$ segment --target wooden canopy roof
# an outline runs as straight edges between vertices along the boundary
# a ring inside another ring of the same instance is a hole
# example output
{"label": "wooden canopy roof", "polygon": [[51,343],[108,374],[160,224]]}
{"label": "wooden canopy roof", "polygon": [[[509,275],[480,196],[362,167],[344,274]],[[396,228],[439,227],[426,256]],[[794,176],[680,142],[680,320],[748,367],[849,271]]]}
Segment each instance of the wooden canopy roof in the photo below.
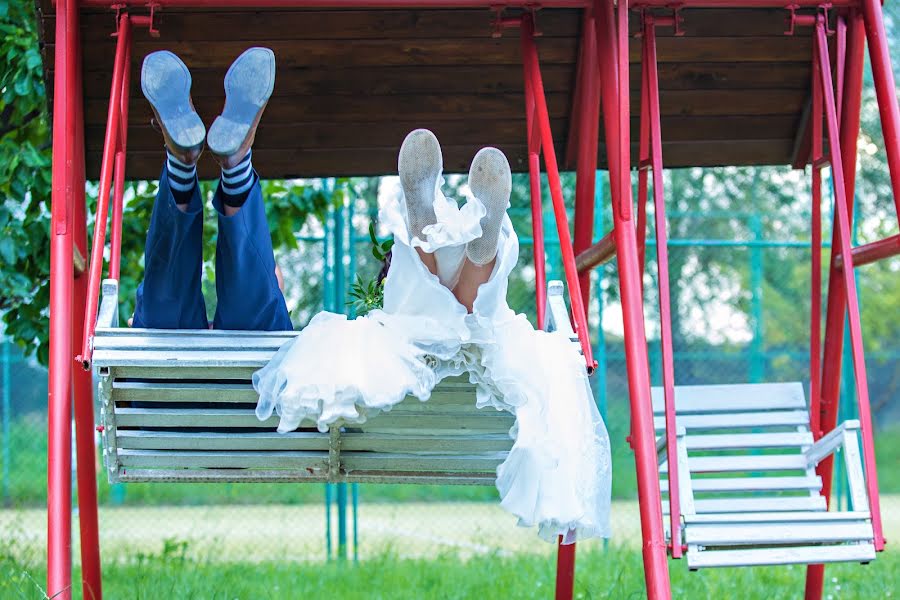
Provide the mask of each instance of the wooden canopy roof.
{"label": "wooden canopy roof", "polygon": [[[263,178],[384,174],[396,173],[397,150],[406,133],[417,126],[431,128],[441,140],[447,172],[464,172],[477,148],[493,144],[506,152],[514,170],[528,170],[519,30],[505,30],[501,38],[492,38],[490,10],[437,9],[421,10],[162,10],[155,15],[159,38],[151,38],[145,29],[135,29],[132,59],[127,169],[129,178],[158,178],[163,160],[161,135],[150,126],[151,109],[140,92],[140,68],[143,57],[152,50],[169,49],[181,56],[193,73],[193,101],[207,125],[216,117],[224,101],[222,78],[230,63],[248,46],[263,45],[274,49],[278,68],[274,93],[258,131],[253,160]],[[811,36],[784,36],[786,10],[765,9],[684,9],[684,37],[675,37],[670,28],[657,28],[664,160],[668,167],[790,163],[810,86]],[[574,164],[574,156],[564,157],[573,101],[582,10],[578,9],[543,9],[535,18],[542,35],[537,41],[557,151],[563,163]],[[114,12],[87,8],[81,13],[88,178],[98,177],[114,52]],[[43,52],[49,91],[52,95],[54,13],[50,0],[37,0],[43,28]],[[632,141],[636,143],[640,72],[640,39],[631,39]],[[203,156],[200,175],[213,176],[218,172],[211,158]],[[606,165],[601,133],[600,167]]]}

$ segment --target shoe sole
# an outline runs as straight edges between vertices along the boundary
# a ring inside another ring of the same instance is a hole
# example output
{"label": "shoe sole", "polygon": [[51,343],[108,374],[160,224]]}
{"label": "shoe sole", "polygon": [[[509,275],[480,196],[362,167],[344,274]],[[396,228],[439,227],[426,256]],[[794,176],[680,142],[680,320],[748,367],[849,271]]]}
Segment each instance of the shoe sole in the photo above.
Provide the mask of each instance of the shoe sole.
{"label": "shoe sole", "polygon": [[224,82],[226,100],[222,114],[217,117],[210,128],[207,138],[207,144],[213,153],[220,156],[230,156],[236,153],[244,143],[265,107],[274,89],[275,75],[275,57],[273,51],[267,48],[255,47],[247,50],[238,57],[227,71]]}
{"label": "shoe sole", "polygon": [[414,222],[431,224],[436,221],[433,206],[437,181],[442,171],[442,152],[436,136],[428,129],[417,129],[408,134],[402,143],[398,159],[398,171],[405,199],[410,224]]}
{"label": "shoe sole", "polygon": [[146,99],[150,102],[158,122],[177,151],[187,153],[195,151],[202,147],[206,134],[206,130],[201,119],[192,106],[190,96],[192,81],[188,68],[174,53],[167,51],[160,51],[149,54],[143,61],[141,76],[141,88]]}
{"label": "shoe sole", "polygon": [[473,159],[470,169],[468,179],[469,186],[474,196],[483,202],[489,214],[493,214],[492,209],[506,211],[511,192],[511,170],[507,159],[503,152],[496,148],[487,147],[480,150]]}
{"label": "shoe sole", "polygon": [[480,150],[472,160],[468,177],[468,183],[472,194],[484,204],[487,213],[482,219],[483,233],[481,237],[469,242],[466,248],[466,256],[477,264],[485,264],[486,255],[496,256],[497,246],[497,237],[501,228],[503,215],[507,209],[511,192],[511,170],[507,159],[503,152],[496,148],[487,147]]}

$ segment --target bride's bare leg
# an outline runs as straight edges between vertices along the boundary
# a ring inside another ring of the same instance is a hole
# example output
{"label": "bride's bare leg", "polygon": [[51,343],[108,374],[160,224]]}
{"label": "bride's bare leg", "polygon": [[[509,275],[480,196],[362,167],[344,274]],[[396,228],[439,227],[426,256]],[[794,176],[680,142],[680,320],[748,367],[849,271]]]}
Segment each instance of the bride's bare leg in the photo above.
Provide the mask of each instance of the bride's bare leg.
{"label": "bride's bare leg", "polygon": [[[436,219],[433,206],[438,179],[442,171],[442,153],[437,139],[432,132],[425,129],[417,129],[407,135],[401,147],[398,160],[398,170],[407,210],[410,235],[422,239],[422,232],[424,228],[435,223]],[[437,274],[436,260],[434,256],[417,248],[421,260],[432,273]]]}
{"label": "bride's bare leg", "polygon": [[466,260],[461,270],[459,280],[453,291],[458,301],[471,313],[480,286],[490,278],[496,262],[500,229],[508,206],[511,189],[511,176],[509,164],[504,154],[496,148],[484,148],[477,153],[470,168],[469,177],[469,186],[475,197],[482,201],[487,211],[482,221],[482,236],[469,242],[466,247]]}
{"label": "bride's bare leg", "polygon": [[472,312],[475,299],[476,299],[479,287],[489,279],[495,265],[496,259],[492,259],[488,264],[480,265],[466,259],[460,273],[460,277],[456,287],[452,290],[454,295],[461,304],[467,308],[468,312]]}

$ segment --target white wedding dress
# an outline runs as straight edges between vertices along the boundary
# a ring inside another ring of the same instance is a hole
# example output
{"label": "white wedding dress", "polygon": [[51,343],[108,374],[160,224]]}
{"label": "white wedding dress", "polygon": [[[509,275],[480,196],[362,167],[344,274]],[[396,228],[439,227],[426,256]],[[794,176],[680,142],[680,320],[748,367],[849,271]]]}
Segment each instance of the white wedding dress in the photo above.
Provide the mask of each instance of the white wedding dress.
{"label": "white wedding dress", "polygon": [[[497,486],[503,507],[517,517],[521,526],[537,526],[541,538],[554,542],[560,534],[566,543],[587,537],[609,537],[611,470],[609,438],[590,390],[582,356],[566,336],[536,330],[524,316],[515,314],[506,303],[508,277],[518,259],[519,243],[508,216],[504,216],[495,267],[489,280],[480,287],[470,315],[449,290],[458,280],[467,242],[480,236],[485,207],[473,196],[461,207],[444,196],[437,187],[434,206],[438,222],[423,229],[424,239],[410,238],[403,201],[395,198],[380,209],[380,220],[394,236],[392,262],[385,282],[384,307],[354,321],[333,313],[319,313],[295,339],[285,344],[265,367],[253,375],[253,383],[260,396],[256,414],[267,420],[275,410],[280,417],[279,432],[292,431],[304,420],[314,421],[323,432],[334,422],[359,423],[401,402],[409,394],[426,402],[436,384],[444,377],[466,373],[477,386],[477,407],[490,406],[513,413],[517,419],[509,435],[515,440],[507,459],[497,468]],[[439,275],[432,274],[419,258],[416,247],[435,254]]]}

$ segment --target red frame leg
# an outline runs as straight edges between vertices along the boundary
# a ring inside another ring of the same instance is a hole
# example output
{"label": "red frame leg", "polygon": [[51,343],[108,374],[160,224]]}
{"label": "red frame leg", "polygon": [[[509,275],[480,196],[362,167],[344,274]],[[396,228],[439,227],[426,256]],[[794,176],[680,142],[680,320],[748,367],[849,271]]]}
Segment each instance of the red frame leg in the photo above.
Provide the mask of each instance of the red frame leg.
{"label": "red frame leg", "polygon": [[[625,336],[624,341],[632,420],[630,440],[635,452],[642,535],[642,548],[648,598],[655,600],[671,598],[666,549],[663,527],[650,390],[650,380],[643,312],[642,286],[634,221],[630,169],[628,30],[628,9],[626,0],[620,0],[617,9],[613,12],[613,0],[598,0],[596,11],[598,22],[598,48],[605,123],[605,137],[611,177],[615,190],[613,194],[614,236],[616,243]],[[616,68],[606,62],[615,59]]]}
{"label": "red frame leg", "polygon": [[73,246],[74,234],[73,217],[75,181],[75,127],[78,96],[80,92],[76,75],[78,18],[76,0],[61,0],[56,4],[55,71],[53,123],[53,153],[50,244],[50,335],[48,389],[48,551],[47,595],[60,600],[69,600],[71,595],[71,450],[73,295]]}

